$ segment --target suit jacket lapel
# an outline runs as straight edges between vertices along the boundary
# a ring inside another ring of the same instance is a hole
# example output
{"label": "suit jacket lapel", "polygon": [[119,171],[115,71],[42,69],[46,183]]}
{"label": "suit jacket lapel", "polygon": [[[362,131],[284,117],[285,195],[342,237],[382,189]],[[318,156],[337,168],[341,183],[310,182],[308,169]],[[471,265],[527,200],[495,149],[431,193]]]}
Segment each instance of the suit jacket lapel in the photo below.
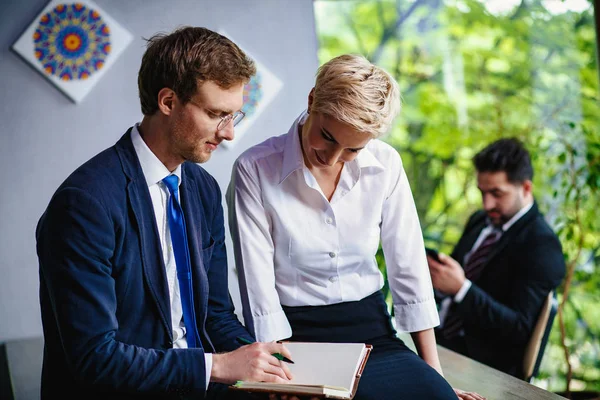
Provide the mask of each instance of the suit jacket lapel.
{"label": "suit jacket lapel", "polygon": [[205,338],[208,338],[205,328],[208,309],[209,285],[207,273],[202,255],[202,233],[201,220],[205,215],[201,202],[192,199],[192,193],[199,193],[199,189],[188,173],[185,162],[182,167],[182,182],[180,192],[186,225],[194,291],[194,300],[197,318],[198,328]]}
{"label": "suit jacket lapel", "polygon": [[464,267],[465,256],[471,251],[481,232],[486,225],[486,221],[485,218],[478,218],[478,219],[474,221],[469,229],[465,232],[464,236],[461,240],[460,247],[457,248],[456,255],[457,256],[456,260]]}
{"label": "suit jacket lapel", "polygon": [[503,233],[500,239],[493,248],[490,253],[489,257],[485,263],[482,275],[485,274],[488,265],[493,261],[495,257],[503,251],[506,247],[514,238],[521,229],[529,224],[537,215],[539,211],[535,201],[530,210],[526,213],[510,227],[507,231]]}
{"label": "suit jacket lapel", "polygon": [[124,172],[129,179],[127,187],[130,204],[137,224],[141,247],[141,262],[145,281],[152,297],[158,308],[161,320],[172,341],[171,316],[166,274],[158,230],[148,187],[131,140],[130,129],[119,141],[116,145],[116,149],[120,157]]}

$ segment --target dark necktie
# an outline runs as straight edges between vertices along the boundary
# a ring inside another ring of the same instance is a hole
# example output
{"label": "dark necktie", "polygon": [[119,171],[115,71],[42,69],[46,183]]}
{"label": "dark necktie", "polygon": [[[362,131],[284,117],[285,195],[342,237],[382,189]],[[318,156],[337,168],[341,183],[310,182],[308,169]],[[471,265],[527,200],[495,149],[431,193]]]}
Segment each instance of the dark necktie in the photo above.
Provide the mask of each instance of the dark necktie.
{"label": "dark necktie", "polygon": [[[479,277],[494,246],[501,236],[502,231],[498,230],[494,230],[487,235],[476,250],[471,253],[465,265],[464,264],[465,277],[471,281],[475,280]],[[463,327],[462,317],[450,307],[442,329],[445,339],[451,339],[456,337]]]}
{"label": "dark necktie", "polygon": [[170,175],[163,179],[170,193],[167,203],[167,214],[171,238],[175,259],[180,290],[184,323],[186,328],[187,345],[191,348],[196,347],[200,344],[199,335],[197,330],[196,317],[194,306],[191,266],[184,215],[179,201],[178,182],[178,177],[175,175]]}
{"label": "dark necktie", "polygon": [[464,267],[465,274],[466,278],[472,281],[477,279],[481,273],[486,262],[497,241],[498,241],[502,233],[500,230],[494,230],[486,235],[485,239],[481,243],[477,249],[471,253]]}

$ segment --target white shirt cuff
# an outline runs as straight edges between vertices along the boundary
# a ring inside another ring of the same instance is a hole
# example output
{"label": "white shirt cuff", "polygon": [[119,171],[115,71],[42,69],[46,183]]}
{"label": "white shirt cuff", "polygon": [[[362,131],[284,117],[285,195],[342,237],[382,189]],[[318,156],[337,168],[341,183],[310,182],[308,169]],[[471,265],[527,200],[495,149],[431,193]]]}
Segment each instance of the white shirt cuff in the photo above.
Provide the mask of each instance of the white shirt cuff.
{"label": "white shirt cuff", "polygon": [[415,332],[433,328],[440,324],[439,316],[437,310],[435,299],[431,298],[420,303],[400,305],[394,305],[394,312],[396,323],[396,329],[400,332]]}
{"label": "white shirt cuff", "polygon": [[459,290],[454,297],[454,302],[459,303],[463,300],[466,295],[472,284],[472,283],[469,279],[465,279],[465,280],[462,286]]}
{"label": "white shirt cuff", "polygon": [[269,342],[286,339],[292,336],[292,329],[283,310],[280,310],[273,313],[259,316],[254,316],[253,319],[255,334],[257,341],[262,342]]}
{"label": "white shirt cuff", "polygon": [[205,353],[205,362],[206,382],[206,387],[208,390],[208,386],[210,381],[212,366],[212,353]]}

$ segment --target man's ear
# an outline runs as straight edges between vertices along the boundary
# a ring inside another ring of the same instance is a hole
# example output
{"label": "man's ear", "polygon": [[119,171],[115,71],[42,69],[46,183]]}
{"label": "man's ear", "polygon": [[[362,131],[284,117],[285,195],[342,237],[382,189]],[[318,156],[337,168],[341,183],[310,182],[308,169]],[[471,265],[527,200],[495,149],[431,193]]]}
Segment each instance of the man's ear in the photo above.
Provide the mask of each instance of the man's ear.
{"label": "man's ear", "polygon": [[533,184],[531,180],[525,180],[522,185],[524,193],[524,195],[531,195],[532,193]]}
{"label": "man's ear", "polygon": [[158,103],[158,108],[161,113],[165,115],[171,115],[177,97],[175,93],[172,89],[168,88],[162,88],[159,92],[157,97]]}

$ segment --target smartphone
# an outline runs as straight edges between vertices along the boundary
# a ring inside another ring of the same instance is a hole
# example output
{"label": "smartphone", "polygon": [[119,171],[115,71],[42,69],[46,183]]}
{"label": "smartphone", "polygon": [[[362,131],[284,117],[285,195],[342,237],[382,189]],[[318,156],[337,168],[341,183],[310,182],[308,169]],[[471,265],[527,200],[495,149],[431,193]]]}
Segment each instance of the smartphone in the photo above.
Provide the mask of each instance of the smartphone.
{"label": "smartphone", "polygon": [[441,261],[439,258],[438,252],[435,250],[431,248],[426,247],[425,250],[426,250],[426,254],[433,259],[438,262],[442,262]]}

